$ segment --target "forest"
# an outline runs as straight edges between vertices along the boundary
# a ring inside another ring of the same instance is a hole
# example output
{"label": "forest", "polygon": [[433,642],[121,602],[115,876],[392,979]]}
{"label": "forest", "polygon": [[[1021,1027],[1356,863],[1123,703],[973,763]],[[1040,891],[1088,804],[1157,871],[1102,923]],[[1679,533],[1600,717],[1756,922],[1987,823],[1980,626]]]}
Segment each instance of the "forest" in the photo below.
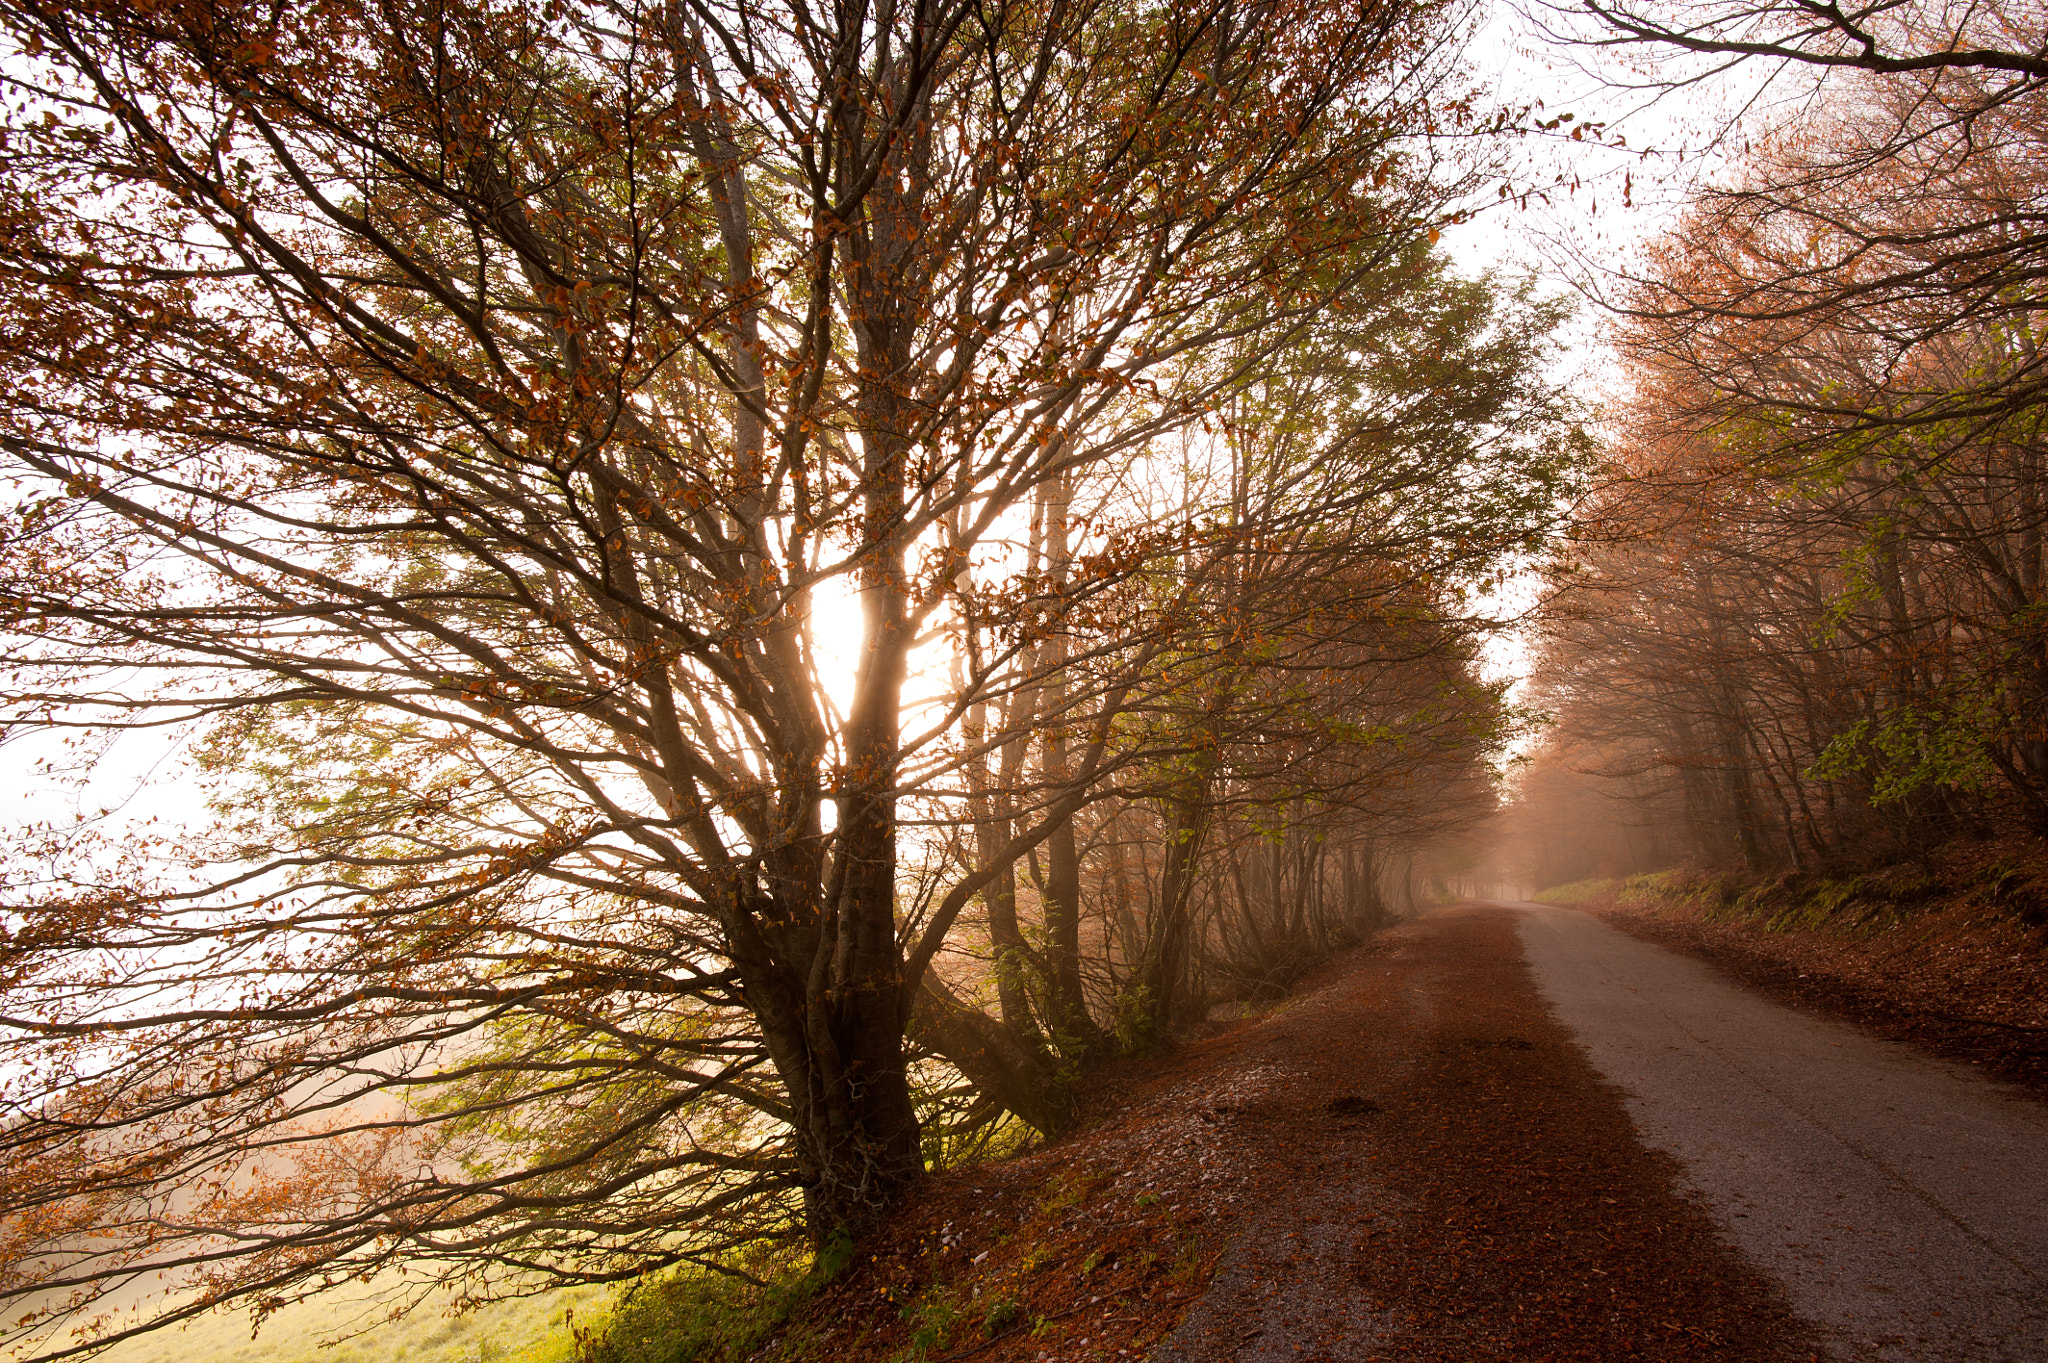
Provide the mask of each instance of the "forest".
{"label": "forest", "polygon": [[[1867,63],[1868,78],[1807,95],[1795,120],[1756,138],[1726,181],[1697,191],[1672,229],[1608,285],[1627,388],[1609,415],[1603,471],[1545,571],[1548,596],[1532,699],[1558,719],[1535,753],[1515,831],[1521,874],[1540,883],[1687,863],[1769,874],[1926,857],[1948,843],[2010,839],[2030,850],[2048,830],[2048,616],[2043,577],[2042,320],[2032,300],[2042,247],[2040,56],[2014,50],[1931,55]],[[1983,20],[2039,34],[2040,15],[2012,9]]]}
{"label": "forest", "polygon": [[[2048,613],[2042,543],[2048,29],[2037,5],[1600,2],[1529,12],[1534,34],[1603,76],[1609,106],[1727,78],[1764,89],[1684,171],[1590,104],[1574,115],[1484,75],[1489,7],[1446,0],[119,0],[3,0],[0,73],[0,741],[41,790],[156,751],[179,817],[133,820],[31,800],[0,865],[0,1346],[19,1359],[72,1358],[227,1309],[261,1320],[324,1290],[376,1280],[400,1312],[451,1288],[464,1306],[676,1270],[745,1276],[768,1255],[842,1259],[940,1169],[1056,1137],[1097,1067],[1155,1051],[1432,901],[1478,854],[1531,887],[1686,864],[1772,874],[2048,834]],[[1471,267],[1453,247],[1520,208],[1639,193],[1660,174],[1674,187],[1625,257],[1557,240],[1548,275]],[[1567,378],[1573,344],[1610,348],[1612,380]]]}

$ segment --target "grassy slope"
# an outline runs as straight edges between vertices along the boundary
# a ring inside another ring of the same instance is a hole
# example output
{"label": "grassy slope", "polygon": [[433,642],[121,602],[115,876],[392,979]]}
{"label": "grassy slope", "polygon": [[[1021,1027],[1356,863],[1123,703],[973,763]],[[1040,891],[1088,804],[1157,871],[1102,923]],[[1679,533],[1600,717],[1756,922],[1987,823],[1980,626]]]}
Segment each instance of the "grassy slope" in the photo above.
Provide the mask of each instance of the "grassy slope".
{"label": "grassy slope", "polygon": [[1740,923],[1763,933],[1817,931],[1863,939],[1962,913],[1982,930],[2016,931],[2039,947],[2039,929],[2048,924],[2048,852],[2027,840],[2002,843],[1960,843],[1940,850],[1923,861],[1852,870],[1838,869],[1762,875],[1675,870],[1584,880],[1542,890],[1534,896],[1538,902],[1678,914],[1726,924]]}
{"label": "grassy slope", "polygon": [[286,1308],[270,1318],[252,1340],[248,1318],[241,1314],[207,1316],[182,1329],[166,1330],[128,1342],[101,1356],[103,1363],[567,1363],[573,1342],[563,1314],[573,1306],[580,1321],[603,1312],[606,1294],[589,1288],[500,1303],[470,1314],[451,1317],[430,1304],[397,1321],[383,1323],[350,1340],[324,1347],[375,1316],[377,1308],[362,1297],[346,1298],[339,1293]]}

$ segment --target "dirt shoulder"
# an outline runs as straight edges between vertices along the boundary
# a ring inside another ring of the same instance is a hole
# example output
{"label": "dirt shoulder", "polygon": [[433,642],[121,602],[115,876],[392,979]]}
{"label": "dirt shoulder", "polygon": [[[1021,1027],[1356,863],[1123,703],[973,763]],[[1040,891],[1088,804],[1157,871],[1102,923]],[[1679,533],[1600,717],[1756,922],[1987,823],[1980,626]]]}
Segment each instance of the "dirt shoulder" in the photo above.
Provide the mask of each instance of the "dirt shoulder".
{"label": "dirt shoulder", "polygon": [[809,1315],[804,1357],[1021,1360],[1152,1359],[1455,1360],[1808,1359],[1813,1347],[1778,1296],[1720,1241],[1704,1211],[1676,1191],[1673,1164],[1638,1143],[1616,1090],[1601,1081],[1537,996],[1508,911],[1458,908],[1392,930],[1313,975],[1286,1005],[1099,1081],[1079,1130],[1025,1158],[935,1177],[888,1243],[820,1297]]}
{"label": "dirt shoulder", "polygon": [[1708,961],[1744,984],[1783,1003],[1852,1022],[1870,1031],[1982,1069],[1985,1073],[2048,1095],[2048,932],[2009,912],[1965,898],[1923,904],[1904,912],[1801,914],[1766,899],[1732,903],[1679,877],[1643,877],[1617,884],[1576,904],[1639,938]]}

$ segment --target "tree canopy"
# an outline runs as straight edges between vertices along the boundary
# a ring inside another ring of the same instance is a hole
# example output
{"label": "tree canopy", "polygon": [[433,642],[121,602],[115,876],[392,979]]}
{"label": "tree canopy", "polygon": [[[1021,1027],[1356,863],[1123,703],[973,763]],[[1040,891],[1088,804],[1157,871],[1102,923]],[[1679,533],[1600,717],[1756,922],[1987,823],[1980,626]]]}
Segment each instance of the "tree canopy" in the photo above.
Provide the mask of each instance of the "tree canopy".
{"label": "tree canopy", "polygon": [[1585,453],[1569,404],[1542,381],[1555,308],[1498,281],[1456,278],[1431,246],[1475,182],[1455,139],[1500,124],[1458,71],[1457,11],[1432,3],[781,3],[9,4],[0,204],[1,449],[19,498],[0,542],[8,736],[169,728],[185,735],[211,804],[188,828],[103,844],[53,824],[8,862],[0,975],[7,1176],[0,1183],[0,1286],[16,1354],[62,1358],[230,1301],[257,1308],[393,1264],[480,1295],[626,1277],[773,1236],[860,1234],[948,1145],[1018,1120],[1051,1130],[1078,1060],[1169,1027],[1230,981],[1261,988],[1378,911],[1416,847],[1483,810],[1513,712],[1477,672],[1480,582],[1540,540]]}
{"label": "tree canopy", "polygon": [[1577,871],[1695,862],[1792,873],[1892,857],[1922,857],[1944,841],[2048,830],[2048,654],[2043,654],[2041,273],[2043,77],[2038,6],[1591,6],[1581,41],[1618,47],[1649,62],[1645,81],[1677,88],[1729,63],[1749,63],[1761,91],[1726,156],[1692,185],[1670,227],[1602,280],[1629,375],[1606,471],[1553,567],[1551,622],[1541,685],[1561,724],[1538,766],[1554,819],[1590,808],[1627,812],[1593,839]]}

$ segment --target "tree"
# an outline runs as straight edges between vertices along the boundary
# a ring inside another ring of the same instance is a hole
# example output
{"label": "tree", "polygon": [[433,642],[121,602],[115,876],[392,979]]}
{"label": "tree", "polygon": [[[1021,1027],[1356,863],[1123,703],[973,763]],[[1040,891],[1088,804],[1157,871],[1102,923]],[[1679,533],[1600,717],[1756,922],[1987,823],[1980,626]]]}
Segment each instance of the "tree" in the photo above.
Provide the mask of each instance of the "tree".
{"label": "tree", "polygon": [[[2028,745],[2037,728],[2038,441],[2008,422],[2003,439],[1939,442],[1922,429],[1844,438],[1832,449],[1779,422],[1730,416],[1711,376],[1662,352],[1656,324],[1635,323],[1637,389],[1618,429],[1611,474],[1577,519],[1573,550],[1554,568],[1539,702],[1556,710],[1561,732],[1546,761],[1566,764],[1647,817],[1636,849],[1616,858],[1640,866],[1684,858],[1765,871],[1919,853],[1953,835],[1989,832],[2010,821],[2040,827]],[[1855,347],[1845,345],[1833,369],[1805,368],[1812,382],[1854,381]],[[1760,346],[1750,366],[1764,372],[1777,360]],[[1666,259],[1693,263],[1681,236]]]}
{"label": "tree", "polygon": [[1758,58],[1796,68],[1896,76],[1932,73],[1987,73],[2014,89],[2048,80],[2048,57],[2042,54],[2038,9],[2025,5],[1976,6],[1941,3],[1872,3],[1844,8],[1835,4],[1788,0],[1737,6],[1702,0],[1681,4],[1645,5],[1588,0],[1582,8],[1599,22],[1599,45],[1635,50],[1661,59],[1677,52],[1717,59],[1724,65]]}
{"label": "tree", "polygon": [[[2043,398],[2037,357],[2024,345],[1979,368],[1963,384],[1933,383],[1919,357],[1957,333],[2027,333],[2037,325],[2041,251],[2038,160],[2048,63],[2039,47],[2039,7],[1879,4],[1850,8],[1796,2],[1733,6],[1705,3],[1558,7],[1554,32],[1577,46],[1618,51],[1638,64],[1606,72],[1613,83],[1669,93],[1735,73],[1757,83],[1741,120],[1711,131],[1710,149],[1740,151],[1696,159],[1686,184],[1692,270],[1583,261],[1589,282],[1624,316],[1649,319],[1736,403],[1762,404],[1823,440],[1833,431],[1947,427],[1951,439],[2030,412]],[[1826,369],[1829,346],[1854,345],[1864,380],[1805,386],[1782,382],[1768,395],[1742,378],[1744,355],[1774,354],[1788,377],[1811,349]]]}
{"label": "tree", "polygon": [[[1136,518],[986,592],[1041,626],[999,637],[940,709],[905,709],[917,649],[957,606],[960,564],[1089,476],[1195,423],[1328,308],[1433,231],[1460,191],[1426,136],[1478,117],[1449,82],[1448,12],[1429,3],[979,6],[949,0],[847,7],[415,2],[396,6],[7,5],[13,100],[0,147],[8,390],[0,441],[22,497],[4,540],[9,732],[202,729],[223,825],[179,844],[79,850],[58,830],[11,871],[4,950],[9,1340],[56,1358],[236,1299],[268,1304],[406,1256],[477,1291],[515,1290],[529,1272],[612,1281],[760,1234],[798,1193],[814,1240],[870,1226],[922,1167],[906,1029],[959,916],[1039,845],[1066,864],[1073,817],[1116,764],[1156,760],[1125,722],[1168,653],[1189,648],[1199,573],[1154,591],[1188,527]],[[948,734],[1020,676],[1064,709],[1045,800],[1010,815],[971,870],[904,901],[905,807],[949,769]],[[1111,647],[1022,651],[1143,584],[1150,599]],[[131,1322],[91,1316],[157,1271],[197,1290]],[[836,700],[819,617],[858,614],[855,675]]]}
{"label": "tree", "polygon": [[1617,440],[1616,479],[1589,508],[1558,590],[1550,669],[1573,763],[1693,825],[1653,836],[1666,858],[1682,854],[1761,869],[1923,849],[1932,841],[2018,819],[2042,828],[2044,739],[2039,630],[2040,235],[2043,62],[2034,7],[1588,5],[1575,39],[1648,63],[1626,80],[1666,92],[1740,68],[1762,86],[1741,125],[1721,130],[1741,152],[1706,161],[1679,222],[1631,263],[1598,272],[1634,387]]}

